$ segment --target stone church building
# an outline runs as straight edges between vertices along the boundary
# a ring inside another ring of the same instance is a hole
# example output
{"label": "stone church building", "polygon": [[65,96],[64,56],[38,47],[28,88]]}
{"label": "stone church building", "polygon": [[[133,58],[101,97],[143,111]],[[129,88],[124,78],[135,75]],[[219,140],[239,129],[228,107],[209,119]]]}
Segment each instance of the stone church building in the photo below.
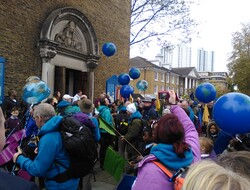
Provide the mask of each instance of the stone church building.
{"label": "stone church building", "polygon": [[[0,56],[6,59],[4,65],[5,71],[4,76],[0,80],[4,80],[4,95],[7,95],[8,90],[13,88],[17,90],[20,99],[22,95],[22,88],[26,83],[26,79],[31,76],[38,76],[42,80],[46,82],[51,90],[51,97],[54,91],[60,91],[62,94],[67,93],[74,95],[79,88],[92,99],[98,96],[100,93],[105,91],[106,80],[113,75],[118,75],[129,70],[129,48],[130,26],[130,0],[46,0],[42,1],[32,0],[0,0]],[[112,42],[117,46],[117,51],[115,55],[107,58],[102,52],[102,45],[106,42]]]}

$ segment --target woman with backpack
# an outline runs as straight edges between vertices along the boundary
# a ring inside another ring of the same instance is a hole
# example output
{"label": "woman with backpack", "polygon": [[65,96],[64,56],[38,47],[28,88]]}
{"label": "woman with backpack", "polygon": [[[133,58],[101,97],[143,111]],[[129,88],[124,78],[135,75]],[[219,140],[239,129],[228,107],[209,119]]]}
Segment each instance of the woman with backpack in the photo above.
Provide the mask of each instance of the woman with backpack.
{"label": "woman with backpack", "polygon": [[[144,158],[138,165],[138,173],[135,182],[132,187],[132,190],[150,189],[153,190],[169,190],[176,189],[175,184],[175,178],[173,177],[181,168],[185,168],[191,165],[191,164],[200,160],[200,147],[199,143],[198,134],[193,123],[182,108],[176,105],[175,94],[173,91],[169,91],[170,95],[169,101],[171,114],[167,114],[161,118],[158,122],[155,132],[157,145],[156,145],[151,148],[150,155]],[[169,176],[164,172],[165,168],[170,171],[174,175]],[[161,167],[157,166],[159,162],[163,166]]]}

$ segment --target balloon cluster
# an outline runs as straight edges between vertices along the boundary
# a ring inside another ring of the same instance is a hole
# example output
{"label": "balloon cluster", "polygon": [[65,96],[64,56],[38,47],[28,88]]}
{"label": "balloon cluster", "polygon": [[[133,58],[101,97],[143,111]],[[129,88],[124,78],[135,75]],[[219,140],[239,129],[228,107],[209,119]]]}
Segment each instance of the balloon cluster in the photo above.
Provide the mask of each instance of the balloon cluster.
{"label": "balloon cluster", "polygon": [[45,99],[50,95],[50,89],[48,86],[44,81],[40,80],[40,78],[36,76],[32,76],[27,79],[26,78],[26,83],[27,82],[23,88],[23,95],[22,97],[25,102],[29,104],[34,104],[39,103]]}

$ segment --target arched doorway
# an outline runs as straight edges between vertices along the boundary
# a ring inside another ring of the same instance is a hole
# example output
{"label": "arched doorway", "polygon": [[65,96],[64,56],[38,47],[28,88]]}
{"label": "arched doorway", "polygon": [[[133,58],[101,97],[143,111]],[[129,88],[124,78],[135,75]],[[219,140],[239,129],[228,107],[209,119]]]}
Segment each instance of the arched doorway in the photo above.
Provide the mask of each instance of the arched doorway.
{"label": "arched doorway", "polygon": [[82,12],[74,8],[67,7],[55,10],[48,16],[44,23],[41,31],[39,43],[40,53],[42,60],[42,80],[48,83],[52,91],[59,90],[62,94],[67,93],[73,95],[79,88],[92,99],[94,90],[94,70],[98,65],[97,61],[100,59],[97,40],[94,29],[89,21]]}

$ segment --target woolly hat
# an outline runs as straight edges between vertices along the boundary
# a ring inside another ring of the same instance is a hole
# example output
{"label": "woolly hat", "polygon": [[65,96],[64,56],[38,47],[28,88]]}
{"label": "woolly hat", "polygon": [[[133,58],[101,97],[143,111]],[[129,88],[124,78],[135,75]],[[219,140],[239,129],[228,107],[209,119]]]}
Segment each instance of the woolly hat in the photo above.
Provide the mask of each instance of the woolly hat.
{"label": "woolly hat", "polygon": [[73,99],[73,97],[67,94],[65,94],[62,98],[63,100],[72,99]]}
{"label": "woolly hat", "polygon": [[132,113],[132,114],[136,112],[137,108],[136,110],[136,107],[134,103],[131,103],[127,105],[126,110],[131,113]]}

